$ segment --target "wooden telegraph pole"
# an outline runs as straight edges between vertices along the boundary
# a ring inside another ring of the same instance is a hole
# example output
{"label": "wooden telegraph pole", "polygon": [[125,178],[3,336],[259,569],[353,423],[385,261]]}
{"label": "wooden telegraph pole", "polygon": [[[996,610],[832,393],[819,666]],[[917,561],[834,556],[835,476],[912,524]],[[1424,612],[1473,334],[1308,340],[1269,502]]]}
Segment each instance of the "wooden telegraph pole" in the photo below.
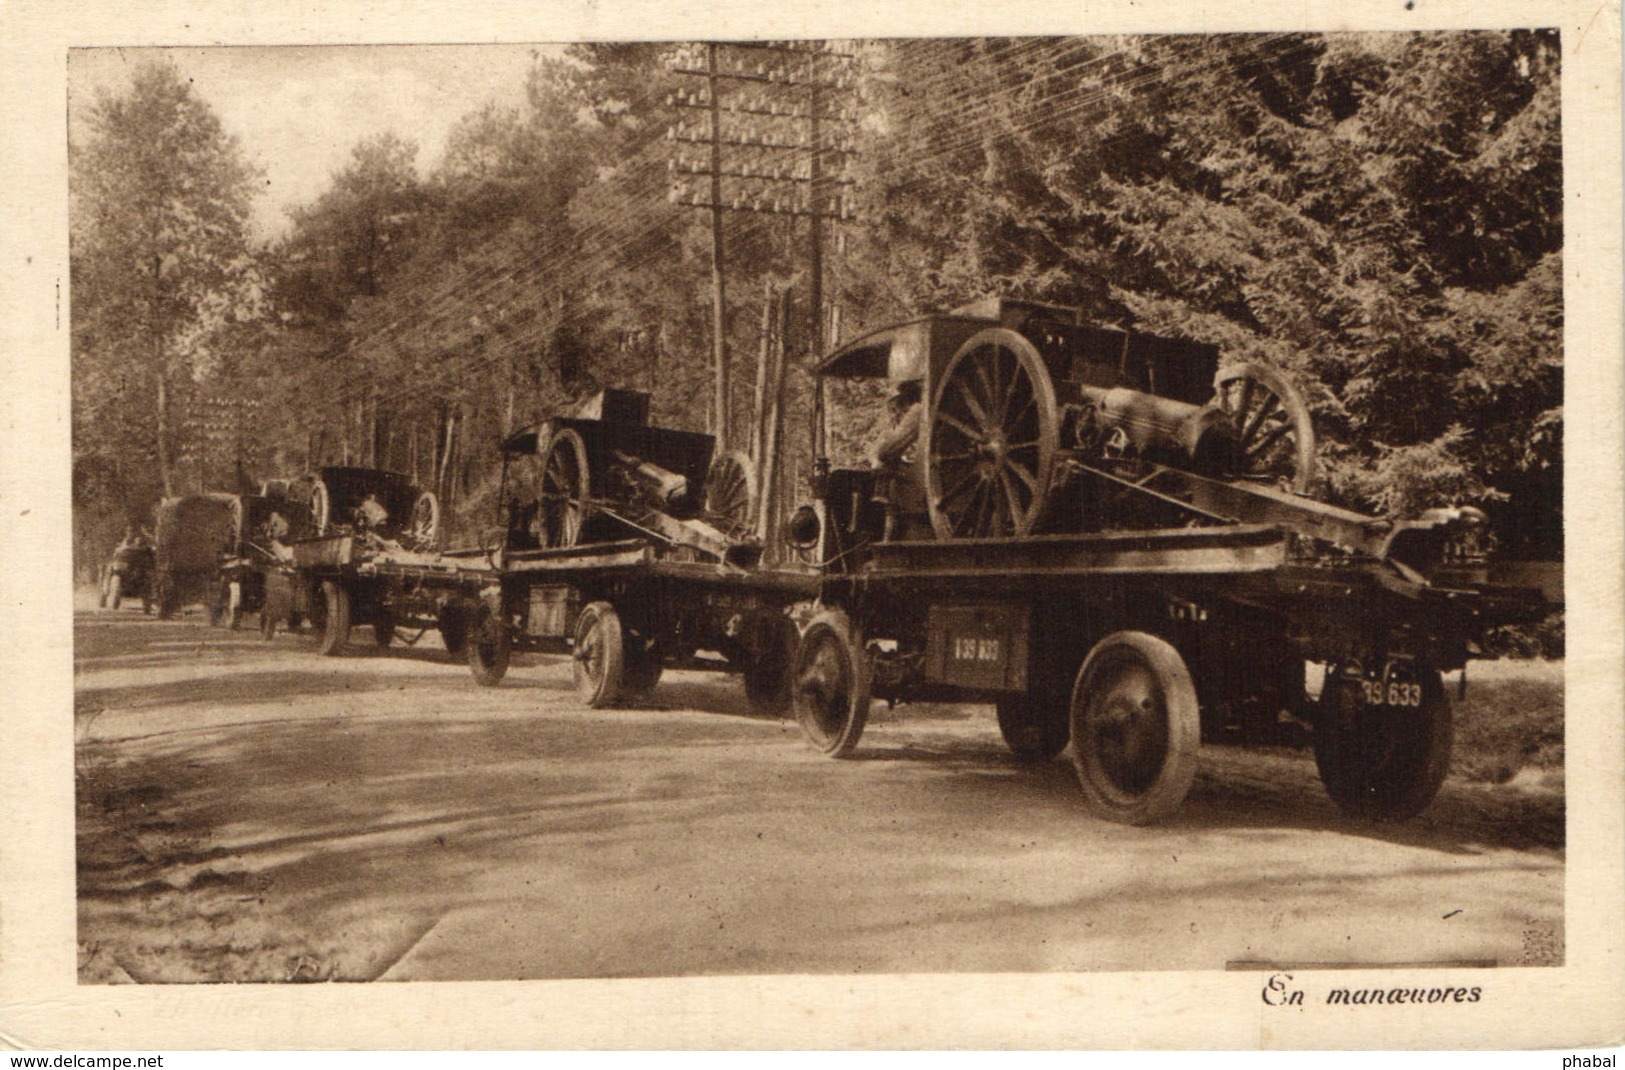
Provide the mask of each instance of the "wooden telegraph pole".
{"label": "wooden telegraph pole", "polygon": [[[673,66],[674,73],[704,80],[704,97],[685,89],[668,100],[675,107],[705,110],[708,120],[701,135],[676,122],[668,136],[675,142],[706,146],[705,163],[676,151],[668,166],[673,175],[672,202],[710,210],[712,227],[714,369],[713,430],[721,449],[728,440],[730,378],[725,340],[725,278],[722,239],[722,213],[729,210],[808,218],[806,355],[813,360],[824,347],[823,276],[824,221],[850,221],[843,197],[831,196],[831,188],[850,184],[825,165],[830,153],[847,159],[852,151],[843,130],[831,138],[830,127],[842,127],[851,120],[844,109],[830,109],[832,92],[847,84],[845,72],[827,67],[853,58],[819,43],[742,43],[706,44],[704,67]],[[769,374],[772,361],[764,359],[758,372],[756,418],[768,427],[752,427],[749,438],[764,489],[784,484],[769,471],[780,435],[768,432],[777,421],[784,378],[783,356],[776,374]],[[754,54],[770,58],[752,66],[740,57]],[[728,179],[734,195],[726,197],[722,179]],[[735,157],[724,166],[723,146]],[[773,322],[770,300],[763,323]],[[789,349],[781,327],[779,345]],[[764,502],[762,516],[770,515],[770,506]],[[690,181],[707,179],[701,188]]]}

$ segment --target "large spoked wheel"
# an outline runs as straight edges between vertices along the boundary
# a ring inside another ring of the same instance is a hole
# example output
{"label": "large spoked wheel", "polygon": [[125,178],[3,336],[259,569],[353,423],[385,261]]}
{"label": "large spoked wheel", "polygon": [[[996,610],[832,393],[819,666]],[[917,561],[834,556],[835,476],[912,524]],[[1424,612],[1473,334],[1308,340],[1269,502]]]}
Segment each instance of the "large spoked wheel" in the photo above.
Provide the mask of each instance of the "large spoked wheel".
{"label": "large spoked wheel", "polygon": [[424,491],[417,498],[403,539],[411,549],[423,551],[433,550],[438,546],[441,514],[438,498],[432,491]]}
{"label": "large spoked wheel", "polygon": [[1013,756],[1020,762],[1037,764],[1052,761],[1065,749],[1070,737],[1069,712],[1064,697],[1047,700],[1030,696],[1018,696],[998,700],[996,707],[998,725],[1002,736]]}
{"label": "large spoked wheel", "polygon": [[756,517],[758,482],[755,465],[746,455],[738,451],[727,451],[718,454],[712,461],[706,477],[706,511],[714,521],[723,521],[731,534],[736,536],[750,533],[754,529]]}
{"label": "large spoked wheel", "polygon": [[1383,681],[1346,678],[1334,671],[1329,673],[1321,697],[1313,738],[1317,766],[1328,795],[1346,814],[1375,821],[1403,821],[1421,812],[1434,800],[1448,769],[1453,743],[1453,721],[1450,703],[1439,673],[1431,670],[1414,673],[1392,673]]}
{"label": "large spoked wheel", "polygon": [[316,477],[312,482],[309,503],[311,530],[313,535],[319,537],[327,535],[330,516],[330,496],[324,481]]}
{"label": "large spoked wheel", "polygon": [[1168,816],[1181,804],[1195,777],[1200,734],[1198,701],[1191,677],[1177,650],[1163,640],[1143,632],[1124,631],[1109,635],[1095,646],[1081,668],[1071,699],[1073,759],[1089,810],[1102,818],[1129,824],[1145,824]]}
{"label": "large spoked wheel", "polygon": [[773,621],[757,651],[744,664],[742,676],[747,697],[754,712],[764,716],[783,717],[791,706],[793,683],[792,672],[800,638],[799,630],[788,617],[778,616]]}
{"label": "large spoked wheel", "polygon": [[1058,439],[1056,398],[1050,376],[1034,346],[1018,333],[1004,328],[991,328],[975,335],[951,358],[937,387],[926,428],[925,471],[928,515],[939,539],[1020,536],[1034,532],[1046,508]]}
{"label": "large spoked wheel", "polygon": [[497,686],[504,677],[509,665],[511,650],[511,637],[502,613],[483,603],[469,613],[471,620],[466,626],[466,658],[472,674],[477,683],[483,686]]}
{"label": "large spoked wheel", "polygon": [[318,639],[318,653],[323,656],[337,656],[345,653],[351,629],[352,615],[352,601],[349,590],[337,581],[327,580],[321,584],[323,613]]}
{"label": "large spoked wheel", "polygon": [[870,675],[867,657],[845,612],[829,609],[814,617],[801,639],[792,670],[792,706],[805,737],[818,750],[831,757],[844,757],[852,752],[865,729],[870,703]]}
{"label": "large spoked wheel", "polygon": [[1304,494],[1308,492],[1315,475],[1315,439],[1307,405],[1295,387],[1276,370],[1264,364],[1245,362],[1223,368],[1216,377],[1214,402],[1229,415],[1239,435],[1239,477]]}
{"label": "large spoked wheel", "polygon": [[545,547],[568,547],[576,545],[580,539],[590,512],[590,483],[586,447],[580,435],[572,429],[563,428],[552,437],[541,460],[541,482],[538,506],[541,544]]}
{"label": "large spoked wheel", "polygon": [[625,636],[618,613],[608,602],[595,602],[587,605],[579,614],[574,635],[573,656],[573,677],[578,696],[592,708],[603,708],[615,704],[623,695],[626,685]]}

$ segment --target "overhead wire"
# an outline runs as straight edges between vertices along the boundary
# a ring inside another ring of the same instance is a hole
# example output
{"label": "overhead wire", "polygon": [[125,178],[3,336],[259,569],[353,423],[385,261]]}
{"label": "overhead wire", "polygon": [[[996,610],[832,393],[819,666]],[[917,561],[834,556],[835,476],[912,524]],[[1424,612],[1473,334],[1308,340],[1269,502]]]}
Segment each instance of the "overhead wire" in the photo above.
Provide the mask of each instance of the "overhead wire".
{"label": "overhead wire", "polygon": [[[360,355],[382,346],[404,329],[420,329],[466,310],[527,270],[538,274],[571,244],[577,247],[569,265],[547,272],[549,290],[560,295],[604,267],[618,251],[612,237],[635,242],[684,217],[658,198],[658,203],[627,214],[622,204],[611,204],[586,217],[585,226],[566,226],[549,242],[475,276],[476,290],[467,292],[468,279],[452,280],[428,307],[419,306],[352,350]],[[1063,61],[1099,47],[1090,39],[1032,39],[987,60],[1007,61],[1015,48],[1053,65],[1053,69],[1019,84],[987,90],[970,81],[946,99],[968,102],[969,113],[952,117],[958,136],[938,142],[912,159],[916,165],[946,158],[982,142],[991,131],[1027,132],[1084,110],[1112,96],[1124,94],[1163,74],[1160,70],[1131,71],[1096,85],[1078,84],[1043,99],[1044,111],[1021,122],[1008,122],[1007,103],[1053,79],[1079,77],[1079,67],[1062,66]],[[374,397],[392,404],[429,398],[443,390],[453,377],[464,377],[505,364],[526,346],[544,339],[532,318],[532,330],[514,331],[484,352],[455,362],[431,381],[378,390],[377,384],[360,384],[333,401],[342,405]],[[623,198],[652,190],[652,176],[665,174],[664,157],[653,150],[665,140],[656,131],[615,171],[616,193]],[[1245,48],[1219,49],[1211,60],[1182,72],[1186,79],[1237,61],[1247,52],[1260,54],[1268,43],[1293,35],[1265,35],[1240,42]],[[943,112],[943,101],[916,85],[912,96],[920,103],[893,109],[897,125],[907,131],[923,116]],[[732,236],[762,228],[766,221],[754,216],[742,220],[733,212],[727,232]],[[1131,52],[1128,48],[1096,55],[1078,66],[1102,64]],[[965,78],[958,69],[945,70],[932,84],[937,88]],[[930,45],[940,51],[962,50],[964,41]],[[607,246],[595,254],[585,253],[581,246],[600,241]]]}

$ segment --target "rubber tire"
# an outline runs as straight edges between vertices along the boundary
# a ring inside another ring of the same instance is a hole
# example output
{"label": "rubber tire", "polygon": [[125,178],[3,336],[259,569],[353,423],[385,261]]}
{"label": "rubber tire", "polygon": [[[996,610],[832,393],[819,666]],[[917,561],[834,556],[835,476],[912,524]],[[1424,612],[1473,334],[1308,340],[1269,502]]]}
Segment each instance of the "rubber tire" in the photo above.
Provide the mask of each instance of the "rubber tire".
{"label": "rubber tire", "polygon": [[[1357,688],[1329,671],[1319,704],[1313,738],[1317,768],[1329,796],[1348,815],[1376,822],[1401,822],[1417,815],[1431,804],[1448,772],[1453,744],[1453,718],[1450,700],[1438,670],[1416,674],[1423,689],[1422,706],[1412,709],[1365,705]],[[1371,748],[1361,748],[1362,738],[1388,744],[1386,754],[1373,754]]]}
{"label": "rubber tire", "polygon": [[646,696],[658,685],[664,670],[664,658],[662,650],[656,645],[643,649],[641,640],[634,636],[632,641],[623,645],[624,664],[623,669],[623,695],[627,698],[638,698]]}
{"label": "rubber tire", "polygon": [[[1094,646],[1079,671],[1070,702],[1070,723],[1074,762],[1087,806],[1096,817],[1127,824],[1146,824],[1165,818],[1179,807],[1194,780],[1200,743],[1199,703],[1190,674],[1179,652],[1166,641],[1144,632],[1124,631],[1110,634]],[[1091,713],[1110,712],[1099,707],[1110,702],[1111,692],[1103,690],[1114,681],[1111,674],[1120,667],[1141,668],[1149,674],[1153,695],[1162,708],[1156,719],[1164,737],[1151,741],[1162,749],[1155,773],[1146,784],[1123,784],[1104,763],[1096,734],[1090,730]]]}
{"label": "rubber tire", "polygon": [[1020,762],[1038,764],[1052,761],[1065,749],[1070,739],[1070,710],[1064,697],[1035,698],[1023,695],[1000,699],[996,705],[998,725],[1003,739],[1014,757]]}
{"label": "rubber tire", "polygon": [[108,584],[107,603],[112,610],[119,610],[122,600],[122,576],[115,573],[110,579]]}
{"label": "rubber tire", "polygon": [[466,661],[476,682],[482,686],[493,687],[498,685],[506,674],[511,659],[511,636],[500,614],[482,603],[473,614],[472,623],[466,634]]}
{"label": "rubber tire", "polygon": [[449,655],[455,660],[466,656],[469,630],[469,617],[473,611],[469,607],[453,602],[448,602],[440,608],[437,620],[437,627],[442,641]]}
{"label": "rubber tire", "polygon": [[[800,639],[792,671],[792,707],[806,739],[815,749],[832,758],[846,757],[854,750],[866,725],[870,703],[871,676],[868,658],[846,613],[836,608],[817,613]],[[828,679],[833,670],[835,680]]]}
{"label": "rubber tire", "polygon": [[340,656],[346,653],[352,622],[352,600],[348,589],[337,581],[325,580],[321,585],[325,613],[318,637],[317,653],[323,656]]}
{"label": "rubber tire", "polygon": [[800,632],[788,617],[779,616],[772,626],[773,631],[766,656],[751,659],[744,666],[742,675],[746,695],[754,712],[766,717],[783,718],[790,712],[792,701],[792,674],[800,642]]}
{"label": "rubber tire", "polygon": [[[574,636],[572,673],[577,694],[590,708],[605,708],[615,705],[626,692],[625,634],[618,614],[608,602],[593,602],[584,607],[577,620]],[[595,671],[587,662],[595,653],[601,654]]]}

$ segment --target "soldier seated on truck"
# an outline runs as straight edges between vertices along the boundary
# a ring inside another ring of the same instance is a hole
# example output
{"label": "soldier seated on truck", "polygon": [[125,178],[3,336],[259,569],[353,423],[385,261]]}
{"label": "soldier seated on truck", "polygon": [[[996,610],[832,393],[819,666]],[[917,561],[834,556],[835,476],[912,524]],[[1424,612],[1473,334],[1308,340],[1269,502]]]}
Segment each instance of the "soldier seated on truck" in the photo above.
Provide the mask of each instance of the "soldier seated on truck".
{"label": "soldier seated on truck", "polygon": [[915,449],[923,416],[922,385],[917,379],[901,382],[887,403],[892,425],[874,440],[867,454],[868,465],[876,473],[874,498],[884,509],[883,541],[907,536],[910,518],[916,514],[924,515],[924,498],[915,463]]}

